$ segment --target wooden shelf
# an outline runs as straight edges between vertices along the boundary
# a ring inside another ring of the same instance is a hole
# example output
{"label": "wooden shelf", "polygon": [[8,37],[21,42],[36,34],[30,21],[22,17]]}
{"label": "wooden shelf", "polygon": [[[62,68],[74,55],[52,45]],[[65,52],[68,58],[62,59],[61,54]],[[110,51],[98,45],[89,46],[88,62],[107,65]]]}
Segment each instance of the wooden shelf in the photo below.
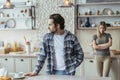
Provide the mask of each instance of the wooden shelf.
{"label": "wooden shelf", "polygon": [[32,17],[3,17],[1,18],[0,19],[0,20],[7,19],[28,19]]}
{"label": "wooden shelf", "polygon": [[120,15],[80,15],[77,17],[120,17]]}
{"label": "wooden shelf", "polygon": [[108,5],[112,4],[113,6],[113,4],[117,5],[118,4],[119,6],[120,2],[101,2],[97,3],[87,3],[81,4],[83,3],[79,4],[75,4],[79,6],[83,5],[87,6],[85,5]]}
{"label": "wooden shelf", "polygon": [[[120,22],[119,21],[120,14],[118,13],[117,15],[115,11],[118,11],[117,7],[118,9],[120,5],[120,1],[118,2],[106,2],[92,3],[86,3],[84,4],[80,3],[76,4],[75,9],[76,9],[75,14],[76,12],[75,16],[76,20],[76,25],[78,30],[96,30],[96,27],[78,27],[82,24],[80,23],[87,22],[85,21],[86,19],[84,18],[89,17],[90,19],[90,23],[92,24],[96,24],[97,26],[99,22],[104,20],[105,21],[110,24],[113,25],[114,27],[110,27],[108,27],[108,30],[120,30],[120,27],[120,26],[119,23],[117,23],[116,25],[115,22]],[[104,12],[102,11],[106,8],[115,10],[112,12],[115,14],[108,15],[110,14],[106,14],[109,12],[104,13],[106,12],[102,13]],[[91,12],[95,12],[91,15],[85,15],[85,14],[89,9],[93,11]],[[97,15],[96,14],[98,10],[100,10],[100,13],[101,14]],[[118,25],[119,27],[116,27],[114,26],[117,26],[117,24],[119,24]],[[103,7],[103,10],[102,9]]]}
{"label": "wooden shelf", "polygon": [[[79,27],[78,30],[96,30],[97,27]],[[120,29],[120,26],[116,27],[107,27],[108,30],[116,30]]]}

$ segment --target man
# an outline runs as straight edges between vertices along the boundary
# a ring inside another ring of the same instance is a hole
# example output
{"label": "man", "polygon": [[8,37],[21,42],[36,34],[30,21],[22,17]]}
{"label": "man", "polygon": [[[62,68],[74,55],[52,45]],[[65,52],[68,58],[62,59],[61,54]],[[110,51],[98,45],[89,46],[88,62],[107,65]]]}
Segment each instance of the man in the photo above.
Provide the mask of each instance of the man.
{"label": "man", "polygon": [[56,75],[75,75],[75,71],[76,67],[78,67],[81,63],[83,60],[84,56],[83,51],[80,45],[76,36],[69,31],[68,31],[64,29],[65,27],[64,22],[65,24],[64,18],[59,14],[52,14],[51,16],[50,14],[49,20],[49,24],[48,28],[50,31],[50,33],[45,34],[44,38],[43,39],[42,45],[40,49],[40,53],[38,57],[38,62],[36,66],[36,70],[35,68],[34,72],[27,73],[26,76],[33,76],[38,75],[39,72],[42,68],[47,57],[47,71],[45,71],[49,74]]}

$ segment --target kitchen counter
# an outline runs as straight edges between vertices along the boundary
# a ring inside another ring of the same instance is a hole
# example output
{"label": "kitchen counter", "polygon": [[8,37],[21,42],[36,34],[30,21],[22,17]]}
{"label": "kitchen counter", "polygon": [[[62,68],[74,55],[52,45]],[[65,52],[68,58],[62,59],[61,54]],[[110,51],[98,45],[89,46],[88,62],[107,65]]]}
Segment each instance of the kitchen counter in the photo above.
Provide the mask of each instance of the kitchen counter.
{"label": "kitchen counter", "polygon": [[28,54],[30,55],[26,54],[0,54],[0,57],[17,57],[30,58],[37,57],[37,55],[33,54]]}
{"label": "kitchen counter", "polygon": [[[32,53],[28,55],[29,54],[23,54],[25,53],[21,54],[0,54],[0,57],[19,57],[28,58],[32,58],[37,57],[37,55]],[[86,58],[89,59],[93,59],[95,55],[91,54],[88,53],[90,52],[85,52],[84,57],[85,55],[85,60]],[[111,55],[111,58],[120,58],[120,55]]]}
{"label": "kitchen counter", "polygon": [[109,77],[84,77],[76,76],[72,76],[58,75],[40,75],[38,76],[31,77],[27,77],[23,80],[111,80],[111,78]]}

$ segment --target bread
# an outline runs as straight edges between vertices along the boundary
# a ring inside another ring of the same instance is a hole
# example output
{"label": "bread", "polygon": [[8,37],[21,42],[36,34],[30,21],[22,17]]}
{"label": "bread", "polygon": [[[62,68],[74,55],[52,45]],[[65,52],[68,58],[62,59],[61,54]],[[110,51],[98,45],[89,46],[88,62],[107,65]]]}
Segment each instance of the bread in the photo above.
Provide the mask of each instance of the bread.
{"label": "bread", "polygon": [[6,76],[0,76],[0,80],[12,80],[10,77]]}

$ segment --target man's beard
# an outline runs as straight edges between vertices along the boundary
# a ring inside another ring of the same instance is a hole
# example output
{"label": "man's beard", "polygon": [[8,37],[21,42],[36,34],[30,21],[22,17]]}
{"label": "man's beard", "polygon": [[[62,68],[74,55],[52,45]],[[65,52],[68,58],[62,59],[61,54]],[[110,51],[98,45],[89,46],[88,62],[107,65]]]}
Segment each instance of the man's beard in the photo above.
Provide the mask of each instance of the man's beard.
{"label": "man's beard", "polygon": [[58,30],[56,29],[53,31],[49,29],[49,31],[52,33],[54,33]]}

